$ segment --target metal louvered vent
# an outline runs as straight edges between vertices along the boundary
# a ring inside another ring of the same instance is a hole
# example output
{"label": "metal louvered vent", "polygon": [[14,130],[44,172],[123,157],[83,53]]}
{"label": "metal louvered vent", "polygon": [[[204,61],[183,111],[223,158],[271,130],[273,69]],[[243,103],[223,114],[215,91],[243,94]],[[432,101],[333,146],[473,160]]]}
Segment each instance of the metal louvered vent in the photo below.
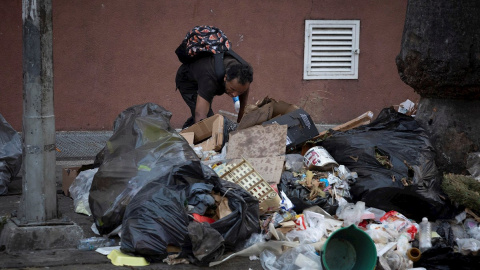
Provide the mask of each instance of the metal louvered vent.
{"label": "metal louvered vent", "polygon": [[306,20],[305,39],[305,62],[304,79],[358,79],[358,74],[359,36],[360,21],[356,20],[341,21],[323,20]]}

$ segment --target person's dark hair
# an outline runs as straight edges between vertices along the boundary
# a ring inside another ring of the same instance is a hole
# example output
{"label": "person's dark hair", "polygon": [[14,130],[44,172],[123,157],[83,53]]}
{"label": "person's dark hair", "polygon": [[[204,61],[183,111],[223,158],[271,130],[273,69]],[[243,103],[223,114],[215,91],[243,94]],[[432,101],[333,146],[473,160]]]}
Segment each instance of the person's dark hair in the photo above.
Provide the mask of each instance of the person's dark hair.
{"label": "person's dark hair", "polygon": [[237,78],[239,83],[243,85],[247,83],[251,83],[253,80],[253,68],[249,65],[240,64],[236,64],[231,66],[226,70],[226,80],[229,81],[233,80],[233,79]]}

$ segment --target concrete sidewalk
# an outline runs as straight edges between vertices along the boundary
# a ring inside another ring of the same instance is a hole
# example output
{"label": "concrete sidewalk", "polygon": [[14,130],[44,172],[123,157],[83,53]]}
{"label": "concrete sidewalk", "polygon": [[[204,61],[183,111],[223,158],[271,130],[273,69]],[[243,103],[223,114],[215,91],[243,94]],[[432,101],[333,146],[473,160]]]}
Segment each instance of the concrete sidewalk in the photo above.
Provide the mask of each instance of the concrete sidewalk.
{"label": "concrete sidewalk", "polygon": [[[206,269],[192,265],[176,265],[170,266],[165,263],[156,263],[143,267],[120,267],[112,265],[107,257],[94,251],[80,251],[74,248],[70,249],[39,250],[12,252],[7,253],[4,247],[0,247],[0,269],[7,269],[88,269],[200,269]],[[85,238],[95,236],[91,228],[94,218],[74,212],[73,199],[64,195],[61,188],[62,169],[66,167],[73,167],[92,163],[95,155],[102,149],[106,140],[110,137],[111,133],[102,133],[94,134],[90,132],[90,134],[74,133],[57,135],[57,147],[62,151],[57,154],[56,171],[58,210],[61,215],[66,217],[82,228]],[[9,194],[5,196],[0,196],[0,217],[8,217],[15,216],[21,202],[22,182],[20,174],[9,184]],[[233,258],[225,263],[210,269],[262,269],[260,261],[251,261],[247,258]]]}

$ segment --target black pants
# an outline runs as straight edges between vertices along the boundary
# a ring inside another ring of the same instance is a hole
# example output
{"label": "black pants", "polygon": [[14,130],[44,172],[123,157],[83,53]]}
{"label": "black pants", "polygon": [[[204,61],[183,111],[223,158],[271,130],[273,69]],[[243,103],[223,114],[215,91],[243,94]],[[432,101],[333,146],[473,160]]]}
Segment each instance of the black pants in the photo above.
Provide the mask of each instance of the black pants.
{"label": "black pants", "polygon": [[[192,93],[186,93],[179,89],[183,99],[185,102],[189,107],[191,112],[191,116],[187,119],[182,128],[183,129],[184,129],[194,124],[194,119],[196,106],[197,94],[196,92]],[[212,109],[210,105],[209,111],[207,115],[207,117],[213,116],[214,114]]]}
{"label": "black pants", "polygon": [[[187,119],[182,128],[183,129],[188,127],[194,124],[196,104],[197,98],[198,85],[196,81],[189,79],[188,72],[188,64],[182,64],[179,68],[177,72],[175,80],[176,84],[176,88],[179,89],[181,95],[183,99],[190,109],[191,113],[191,117]],[[211,108],[211,104],[207,116],[208,118],[214,114]]]}

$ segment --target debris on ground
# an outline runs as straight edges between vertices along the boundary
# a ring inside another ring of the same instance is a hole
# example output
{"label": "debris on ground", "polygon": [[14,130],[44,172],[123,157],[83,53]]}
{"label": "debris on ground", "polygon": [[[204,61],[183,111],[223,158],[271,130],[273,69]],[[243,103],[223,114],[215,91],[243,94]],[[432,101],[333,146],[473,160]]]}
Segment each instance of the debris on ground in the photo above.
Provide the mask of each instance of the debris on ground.
{"label": "debris on ground", "polygon": [[[218,114],[206,119],[179,133],[169,126],[170,113],[160,106],[150,103],[129,108],[120,114],[115,122],[114,133],[104,149],[98,156],[98,171],[94,175],[90,190],[86,191],[87,180],[78,178],[85,185],[80,189],[75,181],[70,192],[75,196],[77,188],[88,194],[95,225],[101,235],[112,234],[116,228],[121,239],[121,248],[109,257],[145,258],[141,263],[193,264],[201,266],[216,266],[238,256],[259,260],[264,269],[408,269],[416,267],[450,269],[476,269],[480,262],[479,182],[474,177],[445,174],[442,179],[434,163],[434,154],[427,135],[414,119],[415,105],[407,100],[397,110],[385,108],[373,122],[371,111],[326,132],[313,132],[307,125],[312,120],[306,112],[294,105],[268,98],[246,108],[246,114],[238,126],[229,124]],[[278,117],[292,117],[292,125],[277,122]],[[142,265],[137,262],[115,262],[111,261],[117,265]]]}
{"label": "debris on ground", "polygon": [[22,164],[22,140],[20,134],[14,130],[12,126],[8,123],[4,117],[0,113],[0,195],[6,195],[8,192],[8,185],[11,181],[19,172],[21,168]]}

